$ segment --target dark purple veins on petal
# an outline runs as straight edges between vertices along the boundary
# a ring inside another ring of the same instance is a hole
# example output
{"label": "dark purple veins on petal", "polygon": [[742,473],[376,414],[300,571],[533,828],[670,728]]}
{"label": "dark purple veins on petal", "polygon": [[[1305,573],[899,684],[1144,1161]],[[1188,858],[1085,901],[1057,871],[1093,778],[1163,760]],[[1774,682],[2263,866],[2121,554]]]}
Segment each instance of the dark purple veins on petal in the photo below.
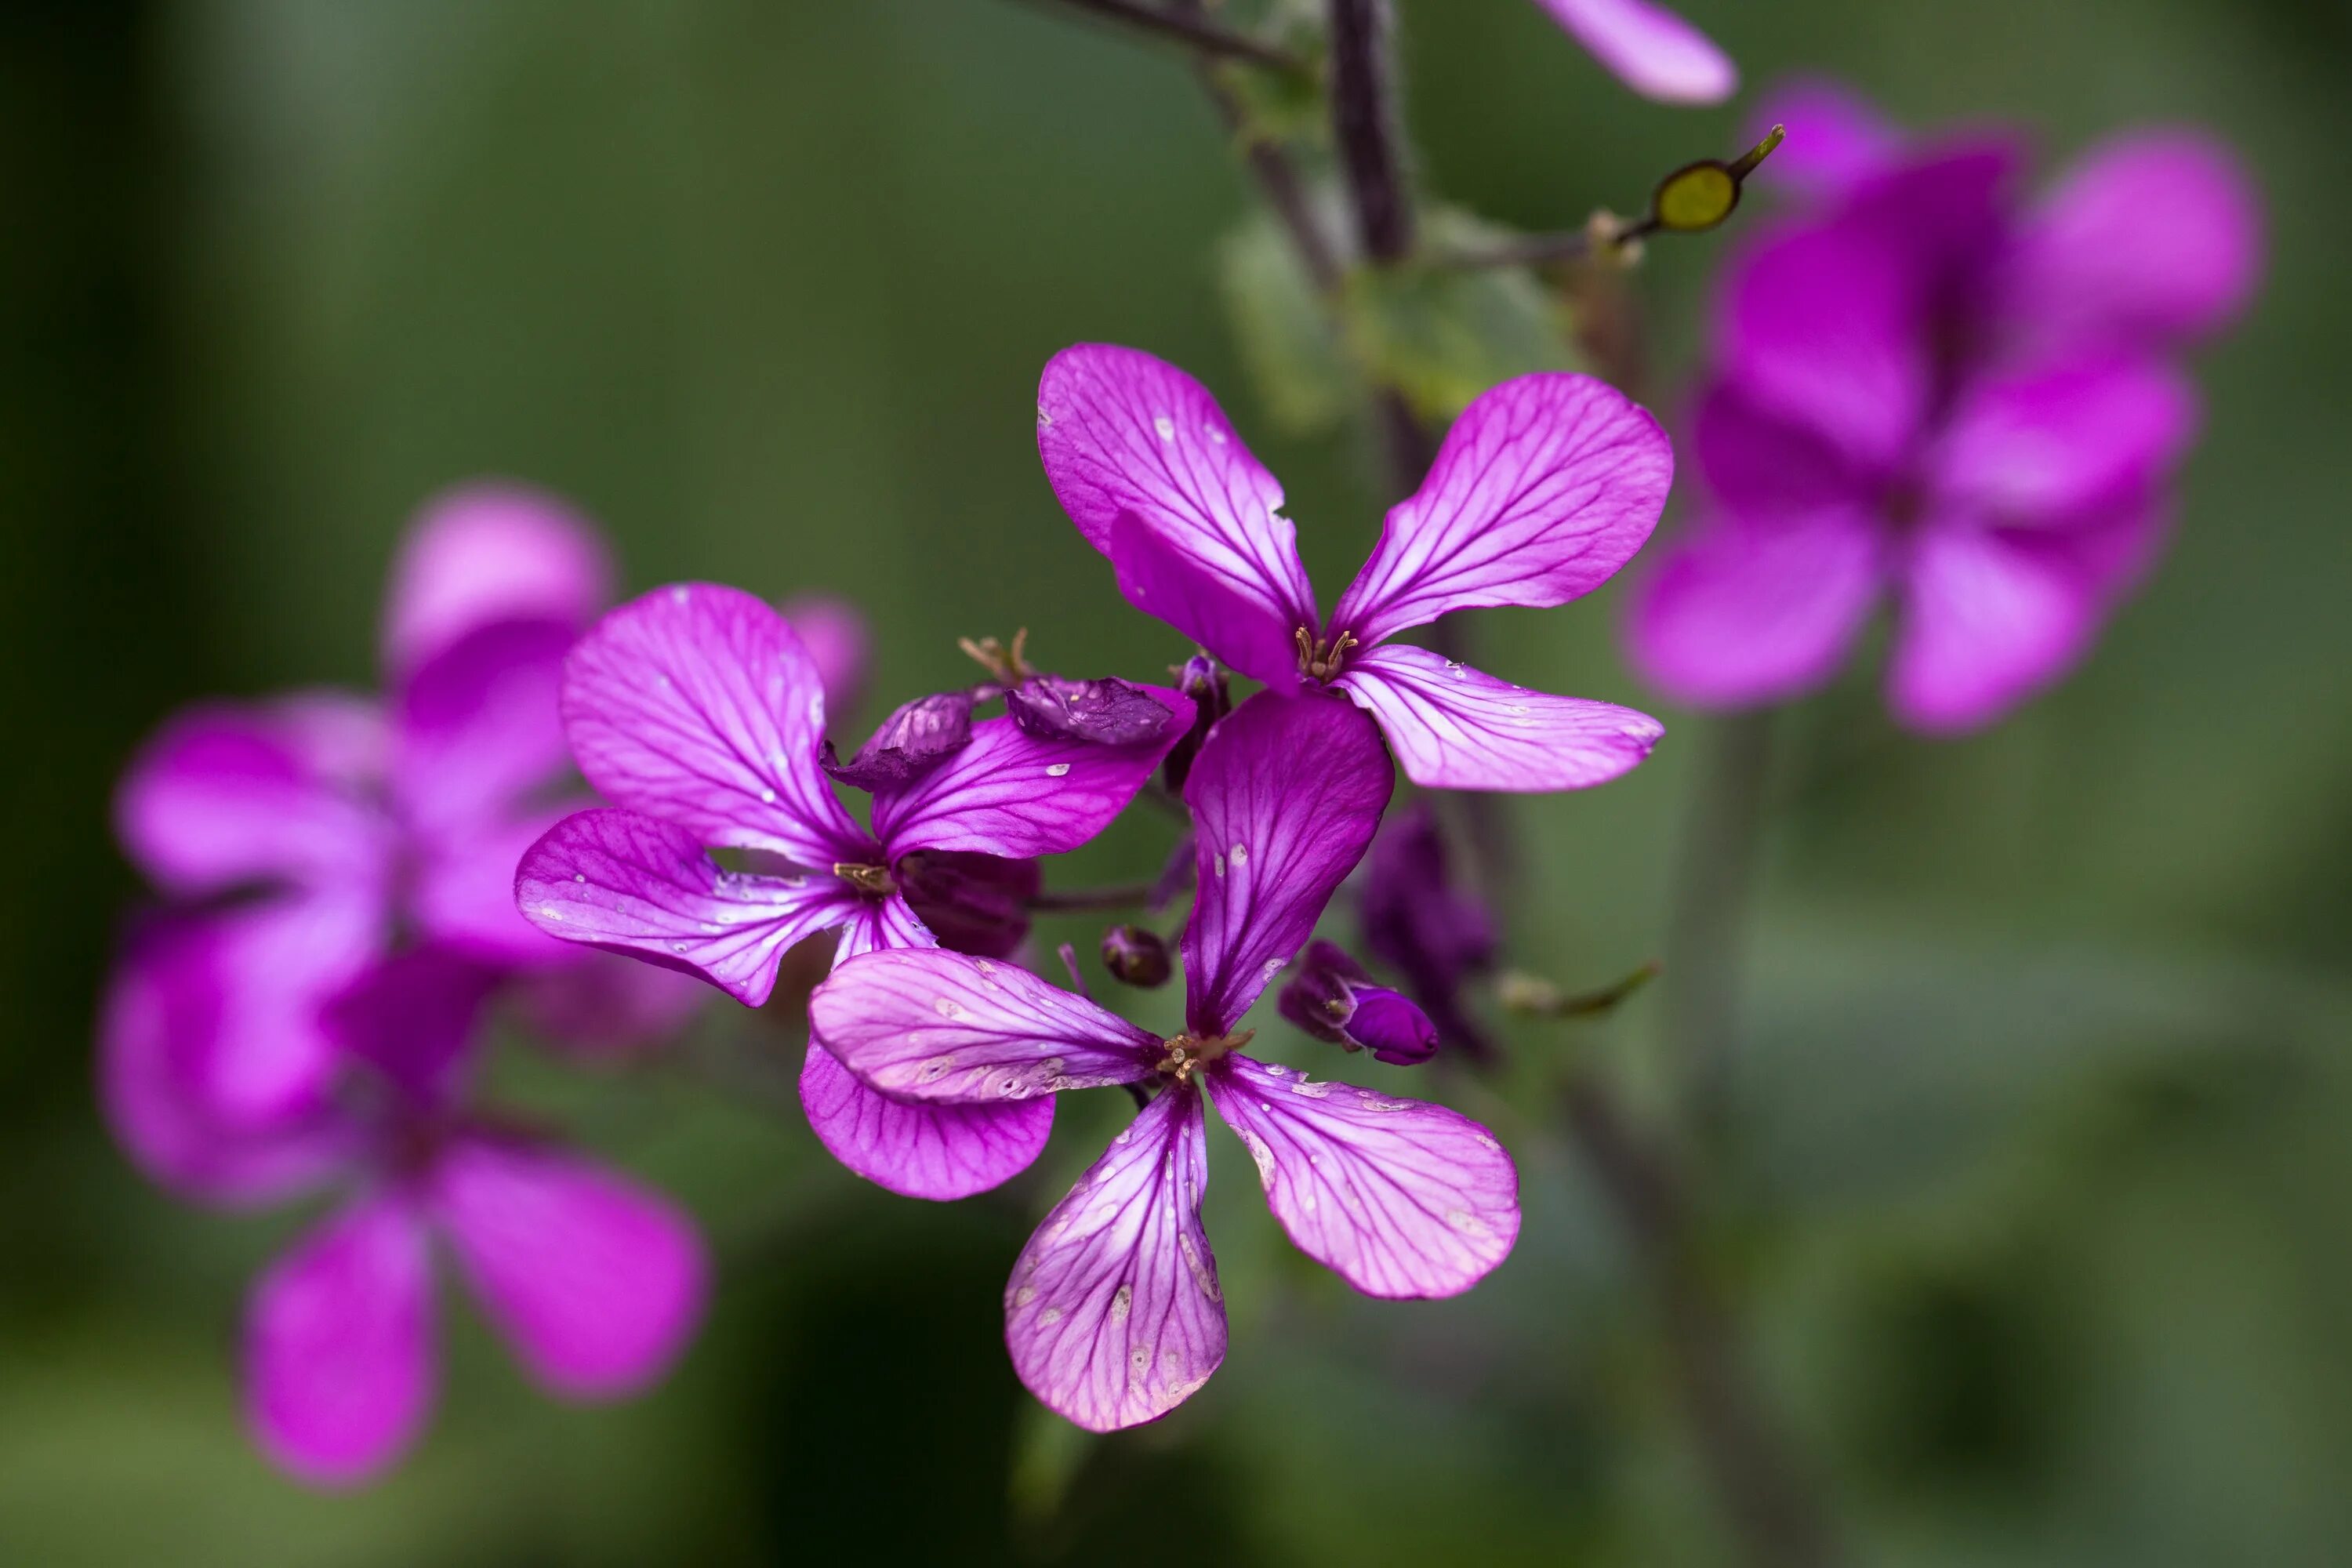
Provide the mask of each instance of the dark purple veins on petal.
{"label": "dark purple veins on petal", "polygon": [[957,691],[919,698],[900,706],[886,719],[846,764],[839,762],[830,741],[826,743],[821,765],[832,778],[866,791],[903,785],[921,776],[970,743],[974,700],[970,692]]}
{"label": "dark purple veins on petal", "polygon": [[1077,741],[1111,747],[1139,744],[1157,739],[1169,723],[1169,710],[1144,689],[1117,678],[1074,679],[1037,674],[1004,694],[1008,713],[1025,733],[1040,739]]}

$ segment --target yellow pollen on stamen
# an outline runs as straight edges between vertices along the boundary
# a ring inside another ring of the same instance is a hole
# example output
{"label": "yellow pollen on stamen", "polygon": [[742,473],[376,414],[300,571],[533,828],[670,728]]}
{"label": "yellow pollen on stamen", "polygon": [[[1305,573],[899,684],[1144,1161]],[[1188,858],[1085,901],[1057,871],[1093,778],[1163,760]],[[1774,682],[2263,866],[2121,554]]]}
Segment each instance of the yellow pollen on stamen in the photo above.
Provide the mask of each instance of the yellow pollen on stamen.
{"label": "yellow pollen on stamen", "polygon": [[866,893],[877,897],[885,897],[896,890],[896,883],[887,867],[877,865],[844,862],[835,864],[831,868],[833,874]]}
{"label": "yellow pollen on stamen", "polygon": [[1315,639],[1305,626],[1295,627],[1294,641],[1302,675],[1320,682],[1328,682],[1340,671],[1347,653],[1359,644],[1353,632],[1342,632],[1335,638]]}
{"label": "yellow pollen on stamen", "polygon": [[1230,1052],[1248,1044],[1255,1037],[1255,1029],[1230,1036],[1214,1036],[1197,1039],[1182,1034],[1166,1039],[1168,1054],[1157,1067],[1158,1072],[1171,1077],[1180,1083],[1188,1083],[1194,1069],[1207,1066],[1222,1058]]}

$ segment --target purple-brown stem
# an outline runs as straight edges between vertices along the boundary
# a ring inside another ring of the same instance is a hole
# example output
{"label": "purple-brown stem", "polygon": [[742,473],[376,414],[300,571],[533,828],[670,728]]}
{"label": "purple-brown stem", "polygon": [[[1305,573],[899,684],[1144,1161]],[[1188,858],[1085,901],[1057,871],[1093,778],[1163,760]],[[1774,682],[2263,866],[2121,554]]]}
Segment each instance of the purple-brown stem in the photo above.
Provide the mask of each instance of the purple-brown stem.
{"label": "purple-brown stem", "polygon": [[1083,911],[1141,908],[1151,900],[1155,890],[1150,883],[1109,885],[1103,888],[1042,891],[1027,900],[1028,909],[1042,911]]}
{"label": "purple-brown stem", "polygon": [[1211,58],[1234,59],[1295,74],[1306,74],[1310,68],[1307,61],[1279,47],[1226,27],[1188,5],[1165,7],[1143,0],[1063,0],[1066,4],[1108,20],[1147,31],[1184,45]]}

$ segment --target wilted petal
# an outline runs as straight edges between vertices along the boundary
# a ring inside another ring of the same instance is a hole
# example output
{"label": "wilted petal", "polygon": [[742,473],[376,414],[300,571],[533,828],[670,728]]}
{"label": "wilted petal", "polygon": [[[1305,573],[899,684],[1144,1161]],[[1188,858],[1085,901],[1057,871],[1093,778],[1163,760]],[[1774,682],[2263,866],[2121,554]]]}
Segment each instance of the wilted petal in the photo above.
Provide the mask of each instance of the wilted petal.
{"label": "wilted petal", "polygon": [[1211,1068],[1213,1101],[1255,1160],[1273,1213],[1297,1246],[1368,1295],[1390,1299],[1445,1298],[1468,1290],[1508,1256],[1519,1229],[1518,1183],[1514,1161],[1484,1127],[1443,1106],[1386,1096],[1350,1085],[1311,1080],[1302,1073],[1233,1055]]}
{"label": "wilted petal", "polygon": [[1517,377],[1483,394],[1455,420],[1422,488],[1390,511],[1380,542],[1330,617],[1332,633],[1351,632],[1366,645],[1456,610],[1494,605],[1551,607],[1582,595],[1609,579],[1646,541],[1659,519],[1674,473],[1668,438],[1649,414],[1605,383],[1580,374],[1543,374]]}
{"label": "wilted petal", "polygon": [[681,584],[656,590],[609,614],[574,649],[567,661],[562,712],[575,757],[589,782],[611,801],[678,824],[707,844],[768,850],[811,868],[860,859],[870,846],[835,800],[817,763],[825,719],[818,669],[782,617],[765,603],[738,590],[709,584]]}
{"label": "wilted petal", "polygon": [[1609,703],[1527,690],[1419,647],[1389,644],[1354,659],[1337,682],[1377,719],[1399,763],[1409,777],[1424,787],[1527,792],[1583,788],[1616,778],[1644,760],[1664,730],[1650,716]]}
{"label": "wilted petal", "polygon": [[1645,0],[1538,0],[1555,20],[1626,85],[1654,100],[1685,104],[1713,104],[1729,98],[1738,87],[1738,71],[1730,58],[1701,32],[1666,8]]}
{"label": "wilted petal", "polygon": [[709,1271],[693,1222],[670,1201],[593,1163],[545,1149],[473,1137],[455,1142],[437,1165],[433,1181],[434,1212],[449,1237],[461,1271],[533,1377],[553,1392],[576,1398],[611,1398],[640,1390],[663,1374],[683,1349],[702,1314]]}
{"label": "wilted petal", "polygon": [[849,714],[864,691],[866,675],[870,660],[870,632],[863,615],[848,601],[829,595],[807,595],[786,599],[780,611],[796,634],[817,668],[828,714],[837,720]]}
{"label": "wilted petal", "polygon": [[1167,727],[1167,710],[1149,689],[1118,679],[1074,679],[1043,674],[1030,679],[1005,694],[1007,712],[1024,732],[1040,739],[1078,741],[1098,745],[1129,746],[1159,739]]}
{"label": "wilted petal", "polygon": [[1068,852],[1093,839],[1128,805],[1192,721],[1191,700],[1165,689],[1142,688],[1166,711],[1158,739],[1121,749],[1029,734],[1008,716],[974,725],[971,744],[903,789],[881,789],[875,798],[874,826],[894,858],[924,848],[968,851],[1017,859]]}
{"label": "wilted petal", "polygon": [[970,743],[974,698],[968,690],[921,697],[902,705],[888,715],[846,764],[835,760],[829,741],[822,755],[822,767],[830,777],[867,792],[904,786]]}
{"label": "wilted petal", "polygon": [[2020,239],[2005,297],[2019,331],[2042,339],[2178,340],[2213,331],[2242,310],[2253,291],[2263,265],[2263,220],[2253,184],[2230,152],[2206,134],[2184,128],[2130,132],[2102,144],[2042,200],[2038,215]]}
{"label": "wilted petal", "polygon": [[1786,139],[1757,173],[1759,180],[1795,187],[1817,198],[1832,199],[1888,167],[1902,148],[1903,134],[1860,95],[1834,81],[1817,79],[1789,82],[1772,90],[1750,121],[1758,138],[1776,124],[1786,129]]}
{"label": "wilted petal", "polygon": [[784,952],[798,940],[850,920],[863,905],[847,882],[824,873],[785,878],[726,871],[712,862],[689,831],[635,812],[603,808],[570,816],[530,848],[518,869],[514,895],[524,918],[548,934],[634,955],[702,977],[750,1006],[767,1000]]}
{"label": "wilted petal", "polygon": [[2098,356],[2013,369],[1979,383],[1963,394],[1930,458],[1932,481],[1942,500],[2013,526],[2059,522],[2123,496],[2145,493],[2177,464],[2193,437],[2198,416],[2196,395],[2184,375],[2152,358]]}
{"label": "wilted petal", "polygon": [[[1297,554],[1294,524],[1278,514],[1281,487],[1241,443],[1222,410],[1199,382],[1172,365],[1135,349],[1083,343],[1057,353],[1043,374],[1038,395],[1038,446],[1049,481],[1068,515],[1089,542],[1118,563],[1125,547],[1113,532],[1121,513],[1132,514],[1171,552],[1224,589],[1249,619],[1268,626],[1285,647],[1294,627],[1318,625],[1313,594]],[[1286,661],[1258,668],[1264,637],[1250,638],[1251,647],[1227,647],[1201,627],[1171,622],[1246,673],[1269,681],[1281,676]]]}
{"label": "wilted petal", "polygon": [[1198,1215],[1206,1177],[1205,1121],[1198,1092],[1178,1084],[1154,1100],[1045,1219],[1016,1262],[1005,1296],[1007,1342],[1017,1375],[1040,1402],[1082,1427],[1100,1432],[1140,1425],[1164,1415],[1197,1390],[1220,1365],[1227,1345],[1227,1325],[1213,1258]]}
{"label": "wilted petal", "polygon": [[847,1169],[900,1195],[942,1201],[963,1198],[998,1186],[1033,1164],[1050,1135],[1054,1111],[1051,1096],[994,1106],[913,1104],[889,1098],[860,1083],[823,1045],[811,1040],[800,1082],[801,1101],[813,1131],[829,1152]]}
{"label": "wilted petal", "polygon": [[1254,1001],[1308,937],[1333,893],[1369,847],[1393,786],[1393,771],[1374,726],[1350,704],[1319,694],[1291,698],[1268,691],[1252,697],[1212,731],[1184,790],[1197,829],[1195,903],[1182,940],[1188,989],[1187,1021],[1195,1036],[1223,1035],[1239,1024]]}
{"label": "wilted petal", "polygon": [[579,631],[611,597],[612,571],[607,553],[593,525],[562,500],[516,483],[481,483],[453,489],[427,504],[411,527],[393,568],[384,626],[385,664],[394,683],[481,625],[514,619],[560,622]]}
{"label": "wilted petal", "polygon": [[436,1109],[452,1100],[475,1037],[482,1010],[501,976],[495,971],[448,949],[428,945],[411,949],[379,962],[331,1001],[324,1009],[324,1026],[345,1054],[375,1068],[420,1108]]}
{"label": "wilted petal", "polygon": [[1903,584],[1902,607],[1888,682],[1891,705],[1906,724],[1934,734],[1959,732],[1989,723],[2070,668],[2087,648],[2099,615],[2099,598],[2074,573],[2059,547],[2029,535],[2004,533],[1962,521],[1944,521],[1921,529]]}
{"label": "wilted petal", "polygon": [[436,1376],[428,1239],[420,1217],[400,1198],[367,1200],[342,1213],[271,1266],[251,1292],[244,1333],[247,1413],[262,1447],[279,1466],[317,1485],[348,1485],[366,1479],[394,1460],[415,1436],[433,1401]]}
{"label": "wilted petal", "polygon": [[448,836],[477,832],[505,818],[525,796],[567,769],[568,758],[560,705],[565,658],[578,633],[569,622],[500,621],[478,627],[421,665],[395,695],[394,793],[404,824],[417,839],[429,846]]}
{"label": "wilted petal", "polygon": [[939,949],[876,952],[839,964],[810,998],[812,1031],[845,1066],[869,1086],[902,1099],[953,1105],[993,1105],[1058,1091],[1138,1081],[1149,1076],[1163,1051],[1160,1038],[1080,996],[1056,987],[1016,966]]}
{"label": "wilted petal", "polygon": [[1630,653],[1644,679],[1678,702],[1702,706],[1739,706],[1783,700],[1828,682],[1846,657],[1885,584],[1885,548],[1872,518],[1848,509],[1812,511],[1751,524],[1722,518],[1672,543],[1656,569],[1641,581],[1629,625]]}
{"label": "wilted petal", "polygon": [[250,880],[289,880],[309,884],[372,882],[381,878],[392,847],[389,823],[365,798],[383,763],[383,721],[373,705],[337,694],[315,693],[260,705],[210,704],[178,714],[144,745],[123,776],[115,803],[118,834],[129,856],[157,883],[175,894],[203,896]]}

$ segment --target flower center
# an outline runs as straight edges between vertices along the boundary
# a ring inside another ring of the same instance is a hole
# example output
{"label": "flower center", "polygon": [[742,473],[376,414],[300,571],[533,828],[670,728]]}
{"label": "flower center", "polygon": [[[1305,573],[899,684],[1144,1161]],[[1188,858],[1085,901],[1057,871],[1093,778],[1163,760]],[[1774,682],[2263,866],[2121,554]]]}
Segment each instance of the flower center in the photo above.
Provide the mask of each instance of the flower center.
{"label": "flower center", "polygon": [[1341,632],[1334,637],[1315,638],[1305,626],[1295,628],[1294,638],[1298,657],[1298,667],[1302,676],[1326,684],[1340,671],[1347,653],[1359,644],[1353,632]]}
{"label": "flower center", "polygon": [[1231,1051],[1248,1044],[1254,1037],[1255,1030],[1246,1030],[1233,1036],[1213,1036],[1196,1039],[1183,1033],[1165,1040],[1168,1053],[1156,1069],[1181,1083],[1188,1082],[1193,1070],[1219,1060]]}
{"label": "flower center", "polygon": [[834,875],[847,882],[863,893],[875,898],[886,897],[896,890],[896,883],[887,866],[844,862],[835,864],[831,868]]}

